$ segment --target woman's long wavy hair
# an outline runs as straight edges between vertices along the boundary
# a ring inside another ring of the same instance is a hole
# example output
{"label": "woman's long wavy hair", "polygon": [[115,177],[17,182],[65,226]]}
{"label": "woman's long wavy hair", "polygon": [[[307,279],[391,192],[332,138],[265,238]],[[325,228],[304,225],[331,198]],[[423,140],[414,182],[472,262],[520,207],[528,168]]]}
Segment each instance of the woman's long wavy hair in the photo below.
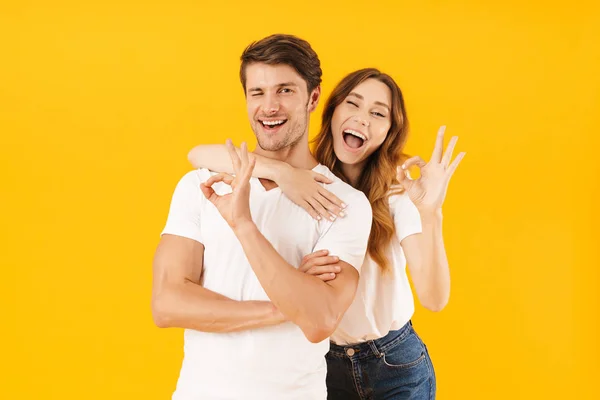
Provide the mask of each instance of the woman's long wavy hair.
{"label": "woman's long wavy hair", "polygon": [[401,189],[390,190],[396,181],[396,168],[407,157],[402,151],[408,135],[408,122],[402,92],[394,80],[389,75],[385,74],[374,68],[368,68],[356,71],[348,75],[336,86],[325,105],[322,117],[322,124],[320,132],[314,140],[316,144],[315,155],[318,161],[327,167],[339,177],[349,184],[348,178],[343,173],[341,162],[336,156],[333,145],[333,137],[331,129],[332,118],[336,107],[342,103],[355,87],[368,79],[375,79],[387,85],[391,92],[391,126],[384,141],[377,150],[369,156],[355,188],[364,192],[371,204],[373,213],[373,222],[368,245],[368,253],[371,257],[380,267],[383,273],[388,272],[391,268],[386,256],[386,250],[394,235],[394,222],[390,212],[388,199],[391,194],[401,193]]}

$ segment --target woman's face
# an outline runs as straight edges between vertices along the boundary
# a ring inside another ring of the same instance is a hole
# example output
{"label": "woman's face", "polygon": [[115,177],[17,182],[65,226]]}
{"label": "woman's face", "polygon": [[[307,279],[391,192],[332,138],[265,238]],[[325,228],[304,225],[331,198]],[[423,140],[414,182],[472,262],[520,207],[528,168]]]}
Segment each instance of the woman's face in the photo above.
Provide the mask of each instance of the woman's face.
{"label": "woman's face", "polygon": [[332,119],[332,130],[334,151],[338,159],[345,164],[358,164],[367,159],[384,141],[392,123],[391,110],[391,92],[388,86],[379,80],[370,78],[353,88],[347,97],[335,108]]}

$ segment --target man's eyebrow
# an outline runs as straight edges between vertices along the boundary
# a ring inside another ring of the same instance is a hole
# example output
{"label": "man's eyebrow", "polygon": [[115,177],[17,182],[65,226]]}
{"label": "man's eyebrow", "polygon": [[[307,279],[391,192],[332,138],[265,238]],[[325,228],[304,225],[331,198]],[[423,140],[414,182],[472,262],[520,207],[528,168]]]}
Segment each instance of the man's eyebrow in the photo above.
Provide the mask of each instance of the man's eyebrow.
{"label": "man's eyebrow", "polygon": [[[274,85],[278,88],[285,87],[298,87],[298,84],[290,81],[291,82],[285,82]],[[263,89],[259,87],[253,87],[248,89],[248,92],[256,92],[263,91]]]}
{"label": "man's eyebrow", "polygon": [[297,86],[299,85],[293,82],[283,82],[285,83],[281,83],[276,86],[278,87],[293,86]]}

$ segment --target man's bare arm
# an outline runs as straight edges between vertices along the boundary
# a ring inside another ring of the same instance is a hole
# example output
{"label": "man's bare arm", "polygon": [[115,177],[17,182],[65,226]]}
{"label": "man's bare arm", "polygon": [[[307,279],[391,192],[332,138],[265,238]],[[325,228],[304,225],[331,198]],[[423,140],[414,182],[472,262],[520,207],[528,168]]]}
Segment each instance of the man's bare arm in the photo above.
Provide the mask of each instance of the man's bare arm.
{"label": "man's bare arm", "polygon": [[338,264],[341,270],[333,280],[325,282],[314,276],[299,271],[284,260],[252,222],[236,228],[235,232],[254,271],[265,291],[276,307],[291,321],[297,324],[311,342],[319,342],[330,336],[336,329],[343,315],[352,302],[357,288],[359,275],[356,269],[347,263],[340,260]]}
{"label": "man's bare arm", "polygon": [[163,235],[156,251],[153,267],[152,312],[156,325],[162,328],[176,327],[209,332],[230,332],[263,327],[282,323],[285,319],[272,303],[267,301],[237,301],[204,288],[199,284],[203,265],[204,246],[195,240],[173,235]]}

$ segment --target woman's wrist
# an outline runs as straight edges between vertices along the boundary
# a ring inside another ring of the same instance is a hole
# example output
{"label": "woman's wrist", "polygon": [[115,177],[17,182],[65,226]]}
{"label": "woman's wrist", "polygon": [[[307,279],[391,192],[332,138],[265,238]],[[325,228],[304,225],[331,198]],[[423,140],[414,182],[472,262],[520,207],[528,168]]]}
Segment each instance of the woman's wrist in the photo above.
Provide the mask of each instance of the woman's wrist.
{"label": "woman's wrist", "polygon": [[288,164],[284,162],[278,161],[273,161],[269,166],[268,170],[270,177],[267,178],[279,184],[282,180],[292,172],[293,167]]}

